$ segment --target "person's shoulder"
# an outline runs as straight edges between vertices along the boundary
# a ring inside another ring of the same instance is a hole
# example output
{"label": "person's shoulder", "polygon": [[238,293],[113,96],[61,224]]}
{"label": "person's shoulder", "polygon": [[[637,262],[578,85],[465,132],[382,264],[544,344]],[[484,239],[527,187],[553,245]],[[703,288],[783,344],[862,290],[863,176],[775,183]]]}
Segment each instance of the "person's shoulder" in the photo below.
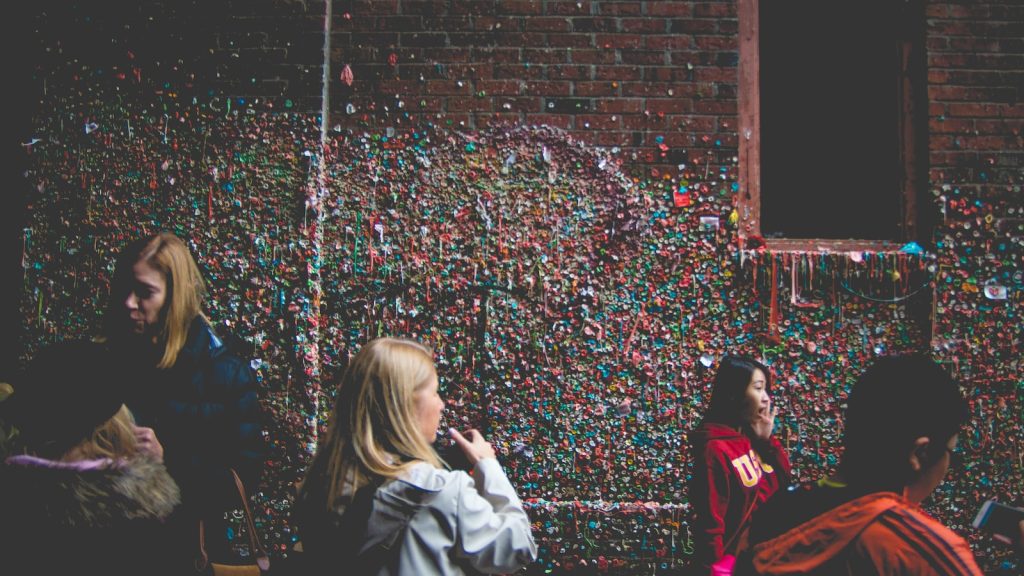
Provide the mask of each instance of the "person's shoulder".
{"label": "person's shoulder", "polygon": [[864,530],[861,538],[862,546],[872,549],[875,554],[904,557],[909,556],[920,557],[922,562],[932,566],[941,566],[941,573],[956,574],[974,574],[979,573],[972,553],[965,539],[913,504],[905,503],[898,503],[879,515],[873,523]]}
{"label": "person's shoulder", "polygon": [[459,483],[470,479],[466,473],[461,471],[438,468],[426,462],[419,461],[410,465],[402,475],[396,479],[397,488],[407,487],[426,492],[434,493],[443,491],[447,488],[455,486]]}
{"label": "person's shoulder", "polygon": [[878,518],[878,524],[882,526],[888,531],[901,537],[917,539],[921,537],[934,541],[955,544],[967,543],[962,537],[917,506],[909,504],[898,504],[891,507]]}

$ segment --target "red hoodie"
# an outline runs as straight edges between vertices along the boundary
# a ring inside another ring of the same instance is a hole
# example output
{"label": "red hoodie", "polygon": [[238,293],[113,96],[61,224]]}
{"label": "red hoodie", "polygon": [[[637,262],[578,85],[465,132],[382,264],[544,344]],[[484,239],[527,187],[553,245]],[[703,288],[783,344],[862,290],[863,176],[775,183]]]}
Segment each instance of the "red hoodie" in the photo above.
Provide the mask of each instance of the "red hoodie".
{"label": "red hoodie", "polygon": [[[778,440],[774,437],[756,452],[748,437],[732,427],[715,423],[703,423],[691,434],[690,441],[693,458],[693,475],[690,485],[689,499],[695,513],[694,530],[694,557],[699,566],[710,569],[710,565],[725,554],[734,554],[738,539],[733,536],[748,521],[750,514],[781,487],[788,484],[791,468],[788,458]],[[730,549],[723,549],[727,542]]]}
{"label": "red hoodie", "polygon": [[[804,574],[840,575],[849,574],[877,574],[881,576],[913,575],[963,575],[978,576],[982,574],[967,543],[960,537],[931,517],[914,504],[891,492],[879,492],[860,497],[828,511],[772,539],[756,545],[748,552],[753,574],[778,576]],[[744,561],[737,573],[746,573],[750,566]]]}

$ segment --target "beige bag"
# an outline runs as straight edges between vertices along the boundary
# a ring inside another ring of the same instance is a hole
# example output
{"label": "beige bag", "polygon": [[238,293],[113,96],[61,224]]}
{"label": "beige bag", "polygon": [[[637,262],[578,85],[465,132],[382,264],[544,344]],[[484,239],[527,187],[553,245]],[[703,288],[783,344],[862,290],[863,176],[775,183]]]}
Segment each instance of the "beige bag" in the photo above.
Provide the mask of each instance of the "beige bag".
{"label": "beige bag", "polygon": [[196,571],[201,574],[217,576],[260,576],[268,572],[270,567],[270,560],[258,537],[244,486],[234,469],[230,469],[231,473],[235,481],[243,507],[250,543],[250,563],[234,565],[215,562],[210,562],[205,543],[205,526],[203,520],[199,520],[199,555],[195,562]]}

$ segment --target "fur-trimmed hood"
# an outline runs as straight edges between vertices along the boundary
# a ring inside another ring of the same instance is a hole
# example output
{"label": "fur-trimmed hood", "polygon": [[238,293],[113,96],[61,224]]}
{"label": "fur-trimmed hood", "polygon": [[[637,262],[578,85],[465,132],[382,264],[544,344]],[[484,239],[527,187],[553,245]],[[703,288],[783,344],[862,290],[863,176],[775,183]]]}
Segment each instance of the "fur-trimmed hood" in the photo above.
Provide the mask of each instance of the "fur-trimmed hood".
{"label": "fur-trimmed hood", "polygon": [[16,456],[7,459],[0,473],[4,488],[0,497],[0,509],[22,519],[63,528],[110,528],[141,520],[163,521],[180,502],[180,490],[161,463],[147,458],[139,458],[128,461],[93,460],[67,463],[26,456]]}

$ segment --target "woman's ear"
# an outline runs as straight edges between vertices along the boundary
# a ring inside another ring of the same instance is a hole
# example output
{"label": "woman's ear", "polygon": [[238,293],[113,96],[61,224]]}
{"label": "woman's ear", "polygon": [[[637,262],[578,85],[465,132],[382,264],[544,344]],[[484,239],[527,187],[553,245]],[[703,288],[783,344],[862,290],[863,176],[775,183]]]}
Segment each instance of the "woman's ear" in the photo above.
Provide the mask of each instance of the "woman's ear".
{"label": "woman's ear", "polygon": [[914,442],[908,458],[908,462],[912,471],[916,473],[927,467],[931,464],[932,459],[929,453],[930,441],[929,437],[919,437]]}

